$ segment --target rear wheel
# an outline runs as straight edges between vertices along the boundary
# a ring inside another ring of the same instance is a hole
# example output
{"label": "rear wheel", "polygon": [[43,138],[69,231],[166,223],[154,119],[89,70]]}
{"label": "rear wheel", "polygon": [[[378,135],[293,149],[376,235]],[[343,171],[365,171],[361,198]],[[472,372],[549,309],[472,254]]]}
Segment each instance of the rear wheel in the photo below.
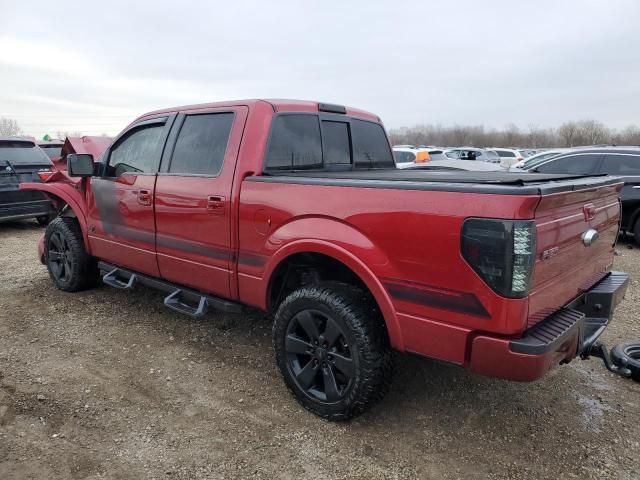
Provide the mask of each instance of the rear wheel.
{"label": "rear wheel", "polygon": [[273,330],[273,338],[277,364],[288,387],[304,407],[321,417],[331,420],[345,420],[362,413],[385,394],[391,382],[392,370],[392,354],[384,323],[375,303],[368,293],[351,285],[334,282],[327,282],[302,288],[292,293],[282,302],[276,314]]}
{"label": "rear wheel", "polygon": [[45,233],[45,264],[54,283],[60,290],[71,292],[78,291],[95,285],[98,275],[97,266],[95,260],[87,254],[81,230],[76,220],[69,217],[57,217],[48,226]]}

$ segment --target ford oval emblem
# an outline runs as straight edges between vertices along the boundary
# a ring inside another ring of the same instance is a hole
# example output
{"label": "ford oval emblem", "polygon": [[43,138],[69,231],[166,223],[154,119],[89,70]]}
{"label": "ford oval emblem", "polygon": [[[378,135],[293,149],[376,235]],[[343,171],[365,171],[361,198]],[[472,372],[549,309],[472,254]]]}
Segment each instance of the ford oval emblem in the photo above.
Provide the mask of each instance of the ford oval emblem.
{"label": "ford oval emblem", "polygon": [[582,234],[582,240],[585,246],[590,246],[597,240],[599,235],[596,229],[588,229],[587,231]]}

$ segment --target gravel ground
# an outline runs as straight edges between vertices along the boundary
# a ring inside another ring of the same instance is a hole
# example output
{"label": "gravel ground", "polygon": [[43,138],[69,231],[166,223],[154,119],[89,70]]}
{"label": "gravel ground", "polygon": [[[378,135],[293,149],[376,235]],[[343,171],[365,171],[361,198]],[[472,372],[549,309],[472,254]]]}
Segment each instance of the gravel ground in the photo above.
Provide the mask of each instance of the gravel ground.
{"label": "gravel ground", "polygon": [[[577,361],[556,369],[537,383],[521,384],[479,377],[457,367],[411,356],[400,356],[392,392],[370,412],[349,423],[329,424],[304,411],[286,391],[273,361],[268,320],[258,312],[239,315],[214,314],[198,321],[164,309],[159,294],[143,290],[127,293],[104,287],[77,294],[56,291],[34,253],[42,230],[30,222],[0,224],[0,479],[308,478],[558,479],[638,479],[640,475],[640,385],[606,372],[599,360]],[[610,344],[639,337],[640,251],[620,244],[615,267],[633,275],[630,288],[603,340]]]}

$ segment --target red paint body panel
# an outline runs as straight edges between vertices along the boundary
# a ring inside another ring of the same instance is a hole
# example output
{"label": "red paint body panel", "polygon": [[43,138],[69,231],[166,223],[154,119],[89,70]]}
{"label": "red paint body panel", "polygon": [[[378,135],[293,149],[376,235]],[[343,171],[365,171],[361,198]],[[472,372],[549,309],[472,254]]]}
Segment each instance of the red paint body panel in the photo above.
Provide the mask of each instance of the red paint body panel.
{"label": "red paint body panel", "polygon": [[[155,225],[153,201],[156,175],[146,175],[126,174],[116,178],[93,178],[87,191],[88,209],[88,222],[92,229],[89,234],[89,244],[94,256],[152,276],[160,276],[155,249]],[[141,200],[141,195],[145,195],[149,200]]]}
{"label": "red paint body panel", "polygon": [[[23,187],[55,192],[78,214],[90,253],[111,263],[267,310],[269,286],[274,271],[291,255],[306,252],[325,254],[344,264],[363,281],[376,300],[385,319],[393,347],[462,365],[483,374],[523,381],[536,379],[561,360],[575,357],[578,338],[570,335],[556,350],[543,355],[527,355],[509,351],[509,340],[522,336],[525,329],[566,304],[611,268],[619,214],[617,195],[620,185],[541,196],[457,191],[406,189],[253,181],[251,177],[261,175],[271,122],[275,112],[292,111],[318,112],[318,103],[292,100],[247,100],[186,106],[157,111],[139,117],[132,125],[156,117],[233,110],[236,116],[221,173],[217,177],[158,174],[137,175],[128,173],[116,178],[94,178],[86,182],[86,195],[61,172],[49,182]],[[464,220],[470,217],[535,220],[537,233],[536,262],[531,295],[520,299],[507,299],[495,293],[466,262],[460,253],[460,235]],[[584,246],[580,236],[587,228],[597,228],[601,238],[590,248]],[[378,116],[347,107],[347,115],[378,122]],[[406,294],[398,294],[398,285],[403,286]]]}
{"label": "red paint body panel", "polygon": [[517,381],[527,382],[536,380],[543,376],[546,372],[564,360],[570,360],[577,355],[578,336],[577,332],[566,338],[558,348],[545,354],[531,355],[514,352],[509,349],[509,340],[505,339],[482,335],[474,338],[470,351],[471,355],[468,367],[473,371],[483,375]]}

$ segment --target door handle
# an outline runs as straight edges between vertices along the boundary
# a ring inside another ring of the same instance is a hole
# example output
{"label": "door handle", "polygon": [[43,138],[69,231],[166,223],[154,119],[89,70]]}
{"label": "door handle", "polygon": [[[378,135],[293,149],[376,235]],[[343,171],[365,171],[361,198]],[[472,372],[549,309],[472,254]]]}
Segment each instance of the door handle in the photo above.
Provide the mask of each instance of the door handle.
{"label": "door handle", "polygon": [[148,190],[143,189],[138,191],[138,202],[140,205],[149,206],[151,205],[151,192]]}
{"label": "door handle", "polygon": [[208,196],[207,201],[207,210],[212,211],[216,211],[220,213],[224,209],[225,205],[225,197],[212,195],[213,196]]}

